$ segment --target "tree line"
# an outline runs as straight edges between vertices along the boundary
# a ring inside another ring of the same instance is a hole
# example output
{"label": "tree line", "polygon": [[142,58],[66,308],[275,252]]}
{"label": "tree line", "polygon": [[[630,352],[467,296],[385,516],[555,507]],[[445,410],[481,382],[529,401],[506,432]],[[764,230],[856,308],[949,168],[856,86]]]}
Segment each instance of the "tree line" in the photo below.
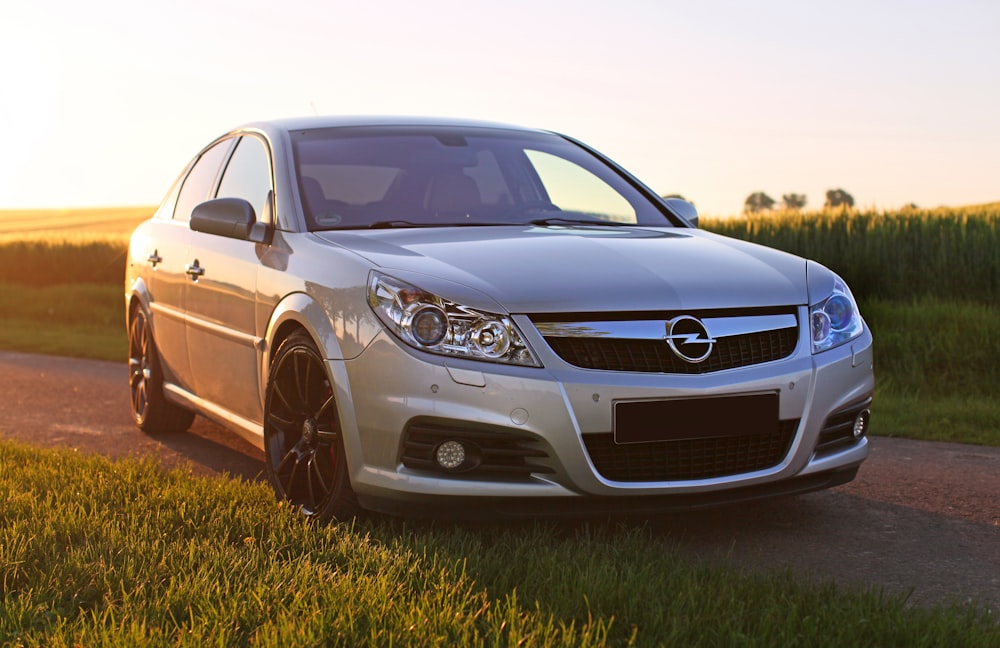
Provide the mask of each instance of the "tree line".
{"label": "tree line", "polygon": [[[759,212],[774,209],[778,202],[762,191],[758,191],[749,195],[744,202],[744,212]],[[823,208],[854,207],[854,197],[843,189],[831,189],[826,192],[826,198]],[[798,210],[804,208],[807,202],[806,194],[790,193],[782,195],[781,208],[787,210]]]}

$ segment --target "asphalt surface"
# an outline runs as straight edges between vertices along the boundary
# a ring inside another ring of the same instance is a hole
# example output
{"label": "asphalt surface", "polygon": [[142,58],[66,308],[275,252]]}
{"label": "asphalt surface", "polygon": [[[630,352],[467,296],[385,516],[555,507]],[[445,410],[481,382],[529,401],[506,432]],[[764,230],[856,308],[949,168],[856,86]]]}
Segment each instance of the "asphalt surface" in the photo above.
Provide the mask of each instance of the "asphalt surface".
{"label": "asphalt surface", "polygon": [[[908,593],[911,604],[930,605],[973,602],[1000,614],[1000,448],[915,441],[877,436],[872,439],[872,453],[854,482],[831,490],[799,496],[683,514],[667,515],[644,521],[656,533],[675,542],[691,559],[755,570],[786,570],[817,581],[835,581],[840,587],[877,586],[891,593]],[[126,366],[122,364],[0,351],[0,436],[46,447],[72,448],[113,457],[155,455],[168,467],[185,464],[198,474],[260,480],[264,475],[263,455],[249,444],[199,416],[188,433],[153,438],[142,433],[132,423],[129,412]],[[873,429],[879,433],[877,402],[873,409]]]}

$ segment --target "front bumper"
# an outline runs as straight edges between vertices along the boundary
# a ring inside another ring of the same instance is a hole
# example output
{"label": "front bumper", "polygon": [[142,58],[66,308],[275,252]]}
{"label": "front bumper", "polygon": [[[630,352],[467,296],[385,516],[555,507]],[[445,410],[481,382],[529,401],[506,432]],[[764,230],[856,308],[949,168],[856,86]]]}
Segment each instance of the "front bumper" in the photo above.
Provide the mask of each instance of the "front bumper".
{"label": "front bumper", "polygon": [[[825,488],[851,480],[868,453],[867,439],[841,438],[830,444],[828,419],[868,401],[874,388],[870,331],[836,349],[812,356],[804,330],[796,352],[786,359],[742,368],[691,376],[585,370],[570,366],[549,351],[541,339],[532,336],[530,326],[521,326],[545,368],[526,368],[448,359],[411,350],[384,332],[355,360],[329,362],[335,382],[352,484],[363,506],[393,513],[447,515],[452,511],[485,512],[487,516],[562,511],[688,508]],[[624,401],[702,398],[740,394],[778,394],[779,419],[790,426],[789,439],[773,463],[745,471],[709,477],[628,480],[608,478],[594,462],[586,442],[614,431],[614,403]],[[533,453],[527,465],[537,468],[510,474],[449,473],[404,462],[409,432],[416,423],[513,435],[541,453]]]}
{"label": "front bumper", "polygon": [[853,481],[860,466],[854,465],[830,471],[799,476],[784,480],[725,490],[696,493],[621,497],[580,497],[570,500],[563,497],[550,498],[441,496],[433,498],[385,497],[374,495],[359,496],[360,503],[367,509],[396,516],[412,518],[487,520],[510,518],[565,518],[595,515],[633,516],[684,511],[744,503],[767,498],[798,495],[834,487]]}

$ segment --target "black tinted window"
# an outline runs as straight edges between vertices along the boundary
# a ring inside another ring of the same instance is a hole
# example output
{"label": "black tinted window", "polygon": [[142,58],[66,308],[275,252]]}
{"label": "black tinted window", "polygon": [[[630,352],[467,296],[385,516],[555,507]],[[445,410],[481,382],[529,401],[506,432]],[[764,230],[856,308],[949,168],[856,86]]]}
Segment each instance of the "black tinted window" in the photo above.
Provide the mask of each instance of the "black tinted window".
{"label": "black tinted window", "polygon": [[221,166],[232,143],[232,140],[225,140],[213,146],[202,154],[186,178],[179,194],[174,214],[174,219],[188,221],[195,206],[211,198],[210,193],[213,189]]}
{"label": "black tinted window", "polygon": [[233,197],[245,199],[251,204],[258,219],[262,218],[269,193],[271,189],[271,174],[268,150],[262,141],[253,136],[245,136],[240,139],[224,173],[216,197]]}

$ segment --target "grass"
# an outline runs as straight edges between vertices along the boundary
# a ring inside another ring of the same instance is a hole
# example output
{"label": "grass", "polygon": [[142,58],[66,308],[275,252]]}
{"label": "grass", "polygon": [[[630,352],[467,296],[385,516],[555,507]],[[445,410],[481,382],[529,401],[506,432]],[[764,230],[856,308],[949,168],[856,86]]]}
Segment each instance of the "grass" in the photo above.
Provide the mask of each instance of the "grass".
{"label": "grass", "polygon": [[29,352],[71,356],[124,362],[127,357],[123,287],[118,285],[98,284],[70,284],[36,287],[0,282],[0,348]]}
{"label": "grass", "polygon": [[115,236],[102,237],[74,237],[56,240],[36,239],[0,240],[0,281],[35,287],[75,284],[100,284],[121,286],[124,278],[128,240]]}
{"label": "grass", "polygon": [[619,646],[684,645],[877,646],[998,645],[1000,625],[986,613],[971,606],[920,608],[908,606],[905,598],[869,589],[843,589],[830,583],[804,584],[784,572],[748,572],[689,561],[672,542],[636,523],[418,524],[376,519],[319,527],[303,521],[289,506],[277,503],[267,486],[222,478],[196,477],[184,470],[164,471],[150,459],[117,461],[0,441],[0,496],[0,645],[90,646],[317,645]]}
{"label": "grass", "polygon": [[892,392],[919,397],[943,395],[982,397],[995,397],[1000,390],[1000,339],[997,335],[997,325],[1000,321],[1000,305],[930,298],[908,301],[899,301],[879,299],[863,302],[860,307],[875,336],[876,372],[879,383]]}
{"label": "grass", "polygon": [[901,393],[879,386],[876,390],[872,419],[872,431],[875,435],[935,441],[942,441],[1000,447],[1000,402],[994,397],[954,394],[929,396],[923,396],[913,393]]}
{"label": "grass", "polygon": [[877,299],[866,302],[861,307],[875,338],[876,399],[873,409],[873,432],[879,435],[1000,446],[1000,401],[996,396],[1000,391],[1000,337],[995,333],[1000,318],[1000,305],[925,298],[905,302]]}

